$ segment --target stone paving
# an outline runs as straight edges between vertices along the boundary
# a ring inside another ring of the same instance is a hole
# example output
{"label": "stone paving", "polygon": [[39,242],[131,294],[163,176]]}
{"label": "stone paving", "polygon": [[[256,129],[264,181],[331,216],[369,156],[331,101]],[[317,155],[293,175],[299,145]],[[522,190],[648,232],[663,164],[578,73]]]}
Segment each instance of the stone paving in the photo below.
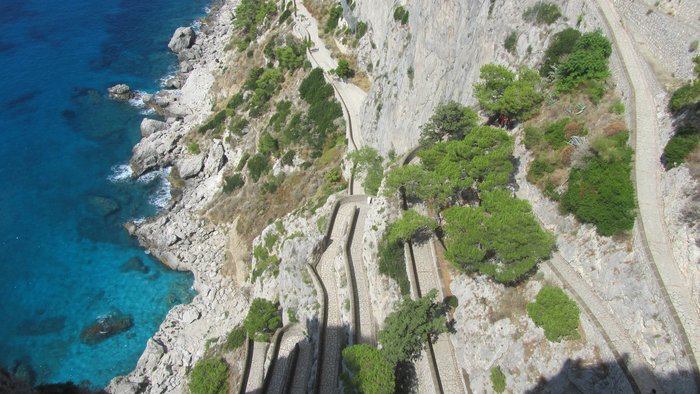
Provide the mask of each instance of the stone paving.
{"label": "stone paving", "polygon": [[309,384],[311,368],[313,361],[313,346],[307,341],[301,341],[299,344],[299,348],[297,356],[296,368],[293,372],[294,374],[292,381],[291,387],[288,388],[287,392],[293,394],[303,394],[309,392]]}
{"label": "stone paving", "polygon": [[[271,374],[269,386],[267,388],[266,393],[283,394],[285,387],[291,370],[293,353],[297,344],[302,342],[306,337],[298,323],[291,327],[283,334],[275,363],[272,369],[267,373]],[[300,369],[299,364],[296,369]]]}
{"label": "stone paving", "polygon": [[251,362],[245,393],[262,393],[265,373],[264,366],[266,355],[269,345],[269,343],[263,342],[254,342],[253,355]]}
{"label": "stone paving", "polygon": [[376,346],[376,330],[373,316],[369,291],[369,285],[364,264],[362,260],[364,226],[368,208],[366,203],[358,203],[359,212],[350,250],[350,266],[354,273],[355,282],[356,302],[359,313],[357,314],[359,321],[354,323],[359,329],[359,343],[364,343]]}
{"label": "stone paving", "polygon": [[608,0],[596,0],[612,33],[614,43],[627,74],[634,97],[635,159],[634,174],[637,190],[637,197],[643,230],[661,287],[667,294],[667,301],[675,310],[674,315],[686,337],[685,345],[692,356],[696,373],[698,366],[697,361],[700,357],[700,316],[691,298],[692,291],[674,259],[664,220],[664,205],[661,196],[660,178],[663,171],[659,160],[661,149],[656,118],[657,110],[645,71],[644,65],[636,50],[633,42],[622,25],[620,16]]}
{"label": "stone paving", "polygon": [[326,328],[323,353],[320,360],[321,376],[319,384],[321,393],[331,393],[337,391],[341,352],[345,340],[344,329],[341,322],[340,303],[338,292],[337,274],[334,267],[334,262],[342,253],[346,235],[354,210],[354,204],[344,204],[339,208],[331,235],[331,243],[322,256],[317,268],[320,277],[326,289],[328,298],[328,313],[326,317],[327,324]]}
{"label": "stone paving", "polygon": [[628,335],[623,328],[619,326],[618,321],[613,315],[603,300],[601,300],[582,278],[571,268],[570,263],[565,260],[556,252],[546,264],[573,294],[577,302],[603,335],[606,341],[618,360],[624,355],[628,358],[626,365],[621,365],[630,379],[632,378],[642,393],[661,392],[660,387],[640,351],[631,341]]}

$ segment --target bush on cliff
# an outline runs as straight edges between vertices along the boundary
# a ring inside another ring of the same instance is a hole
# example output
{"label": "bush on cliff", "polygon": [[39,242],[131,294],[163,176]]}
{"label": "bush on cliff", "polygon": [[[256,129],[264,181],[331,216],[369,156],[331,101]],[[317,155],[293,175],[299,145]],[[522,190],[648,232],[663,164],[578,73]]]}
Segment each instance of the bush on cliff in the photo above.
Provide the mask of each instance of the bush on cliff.
{"label": "bush on cliff", "polygon": [[244,326],[248,334],[248,336],[259,342],[265,342],[269,341],[271,336],[277,328],[281,327],[282,321],[276,305],[269,301],[261,298],[255,298],[252,303],[246,318],[244,322]]}
{"label": "bush on cliff", "polygon": [[381,350],[365,344],[357,344],[344,349],[342,353],[343,360],[348,372],[342,376],[347,393],[384,394],[392,394],[395,390],[395,383],[394,366],[385,359]]}
{"label": "bush on cliff", "polygon": [[536,325],[543,328],[547,339],[554,342],[559,342],[563,339],[577,339],[581,337],[578,331],[580,311],[576,303],[567,296],[562,289],[551,286],[544,286],[537,295],[536,301],[528,304],[527,309],[528,315]]}
{"label": "bush on cliff", "polygon": [[493,64],[486,64],[480,70],[480,77],[482,81],[474,85],[474,93],[481,107],[492,116],[502,115],[519,120],[526,120],[536,113],[543,99],[541,91],[541,80],[538,73],[528,68],[521,68],[517,74],[511,71],[505,66]]}
{"label": "bush on cliff", "polygon": [[220,358],[205,358],[198,361],[191,372],[190,378],[190,382],[188,386],[192,394],[226,394],[228,391],[228,366],[224,360]]}

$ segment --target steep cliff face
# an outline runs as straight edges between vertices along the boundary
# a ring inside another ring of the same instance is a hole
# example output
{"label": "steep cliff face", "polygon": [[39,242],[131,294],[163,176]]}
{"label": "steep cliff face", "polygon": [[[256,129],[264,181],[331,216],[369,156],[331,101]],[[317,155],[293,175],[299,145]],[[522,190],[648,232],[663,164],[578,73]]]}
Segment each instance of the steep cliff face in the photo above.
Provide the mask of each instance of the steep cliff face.
{"label": "steep cliff face", "polygon": [[[414,147],[420,133],[419,126],[429,118],[435,106],[442,101],[453,100],[469,105],[476,103],[472,96],[474,82],[478,80],[479,68],[489,62],[535,65],[548,42],[549,36],[583,15],[580,28],[587,30],[600,26],[594,9],[580,1],[570,1],[562,6],[562,12],[566,17],[549,26],[541,27],[526,23],[521,16],[524,10],[536,1],[470,0],[465,1],[447,0],[428,2],[408,2],[402,5],[409,13],[408,22],[404,25],[394,19],[394,11],[398,3],[389,0],[369,1],[358,0],[355,11],[358,20],[366,22],[370,28],[361,41],[358,52],[358,63],[360,68],[370,71],[372,85],[362,111],[361,133],[364,141],[386,154],[393,148],[399,155]],[[514,31],[518,36],[516,54],[508,53],[503,46],[504,39]]]}

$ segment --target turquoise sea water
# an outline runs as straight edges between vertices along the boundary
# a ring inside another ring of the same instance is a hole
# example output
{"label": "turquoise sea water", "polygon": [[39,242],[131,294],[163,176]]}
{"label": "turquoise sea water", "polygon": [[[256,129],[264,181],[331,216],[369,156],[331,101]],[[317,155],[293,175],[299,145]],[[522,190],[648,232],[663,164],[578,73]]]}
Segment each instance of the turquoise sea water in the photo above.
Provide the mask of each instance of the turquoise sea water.
{"label": "turquoise sea water", "polygon": [[[125,103],[113,102],[106,97],[106,88],[122,81],[141,91],[157,91],[160,78],[174,67],[176,60],[166,47],[173,30],[203,16],[209,0],[62,0],[3,0],[0,4],[0,196],[0,352],[0,365],[34,373],[36,383],[88,380],[93,387],[104,386],[114,376],[131,371],[147,343],[173,305],[191,300],[192,275],[169,271],[143,252],[121,227],[126,221],[154,215],[170,195],[162,173],[152,174],[137,181],[125,177],[124,164],[128,162],[132,147],[138,140],[142,110]],[[100,316],[116,311],[133,316],[133,328],[93,346],[80,343],[80,331]],[[145,265],[135,270],[124,264],[136,257]]]}

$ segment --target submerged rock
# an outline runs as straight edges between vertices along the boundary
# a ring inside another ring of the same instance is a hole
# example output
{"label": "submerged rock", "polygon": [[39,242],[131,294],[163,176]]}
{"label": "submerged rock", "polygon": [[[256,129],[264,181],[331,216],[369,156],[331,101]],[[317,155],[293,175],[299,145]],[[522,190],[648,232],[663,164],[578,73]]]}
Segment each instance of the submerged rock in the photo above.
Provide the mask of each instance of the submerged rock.
{"label": "submerged rock", "polygon": [[107,197],[101,196],[93,195],[88,197],[88,202],[91,209],[97,213],[102,216],[108,216],[120,210],[120,204],[115,200]]}
{"label": "submerged rock", "polygon": [[124,84],[118,84],[108,88],[109,96],[114,99],[126,101],[134,97],[135,94],[128,85]]}
{"label": "submerged rock", "polygon": [[132,257],[120,267],[120,272],[126,272],[133,271],[140,272],[146,274],[150,272],[149,267],[144,264],[142,260],[137,256]]}
{"label": "submerged rock", "polygon": [[126,315],[119,312],[111,312],[108,314],[99,316],[95,321],[84,328],[80,334],[80,339],[83,344],[94,345],[103,341],[113,336],[129,330],[133,325],[133,317],[130,315]]}
{"label": "submerged rock", "polygon": [[189,48],[194,44],[196,36],[194,29],[191,27],[178,27],[175,31],[168,45],[168,46],[173,52],[178,53],[185,49]]}

